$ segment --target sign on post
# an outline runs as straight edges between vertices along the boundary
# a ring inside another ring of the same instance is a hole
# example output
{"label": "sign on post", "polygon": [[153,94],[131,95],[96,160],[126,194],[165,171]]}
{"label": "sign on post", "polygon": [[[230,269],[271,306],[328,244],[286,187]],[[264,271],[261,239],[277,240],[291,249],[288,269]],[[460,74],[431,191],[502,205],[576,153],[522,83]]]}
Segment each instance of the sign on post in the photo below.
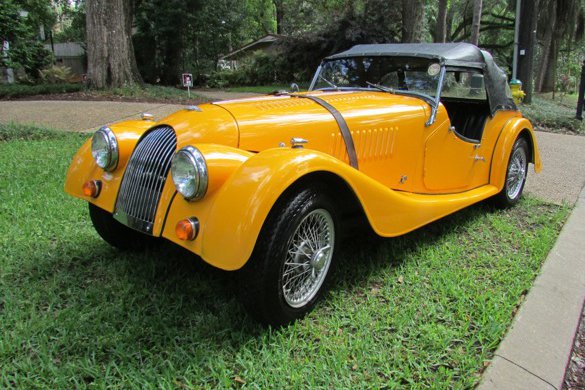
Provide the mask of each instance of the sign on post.
{"label": "sign on post", "polygon": [[187,87],[188,91],[188,96],[190,99],[190,89],[193,85],[193,78],[192,74],[188,73],[183,73],[182,76],[182,81],[183,87]]}

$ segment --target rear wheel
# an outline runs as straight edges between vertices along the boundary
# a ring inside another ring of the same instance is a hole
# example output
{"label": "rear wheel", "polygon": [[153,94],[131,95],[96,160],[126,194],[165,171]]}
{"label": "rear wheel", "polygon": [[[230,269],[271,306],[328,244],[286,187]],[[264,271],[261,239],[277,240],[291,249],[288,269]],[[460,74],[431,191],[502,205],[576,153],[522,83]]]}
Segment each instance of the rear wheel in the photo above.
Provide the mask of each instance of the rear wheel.
{"label": "rear wheel", "polygon": [[128,227],[122,224],[113,218],[112,214],[88,202],[90,217],[94,227],[98,234],[109,244],[121,250],[137,250],[154,246],[159,240],[157,238],[143,234]]}
{"label": "rear wheel", "polygon": [[504,208],[510,207],[516,204],[519,200],[522,194],[527,175],[529,150],[527,141],[523,138],[518,138],[514,144],[509,160],[506,175],[506,181],[502,190],[495,198],[496,205],[499,207]]}
{"label": "rear wheel", "polygon": [[277,203],[271,212],[262,230],[252,258],[242,271],[242,282],[243,302],[251,314],[263,323],[277,326],[284,325],[302,317],[312,310],[325,290],[330,275],[338,240],[337,228],[338,224],[334,205],[330,198],[316,189],[307,188],[287,196]]}

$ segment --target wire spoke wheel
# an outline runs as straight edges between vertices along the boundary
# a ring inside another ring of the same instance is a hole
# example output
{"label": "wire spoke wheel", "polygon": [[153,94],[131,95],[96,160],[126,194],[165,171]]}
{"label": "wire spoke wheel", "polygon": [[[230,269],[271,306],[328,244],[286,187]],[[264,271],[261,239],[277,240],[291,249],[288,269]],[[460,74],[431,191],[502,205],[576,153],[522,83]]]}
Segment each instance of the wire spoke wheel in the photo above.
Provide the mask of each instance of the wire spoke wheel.
{"label": "wire spoke wheel", "polygon": [[286,258],[283,264],[281,275],[283,296],[287,304],[294,308],[299,308],[304,306],[312,300],[319,291],[327,275],[332,259],[335,241],[335,232],[333,218],[326,209],[315,209],[303,218],[292,235],[287,245]]}
{"label": "wire spoke wheel", "polygon": [[524,148],[516,148],[512,154],[508,168],[506,187],[507,194],[510,199],[516,199],[520,194],[526,177],[527,165],[527,156]]}

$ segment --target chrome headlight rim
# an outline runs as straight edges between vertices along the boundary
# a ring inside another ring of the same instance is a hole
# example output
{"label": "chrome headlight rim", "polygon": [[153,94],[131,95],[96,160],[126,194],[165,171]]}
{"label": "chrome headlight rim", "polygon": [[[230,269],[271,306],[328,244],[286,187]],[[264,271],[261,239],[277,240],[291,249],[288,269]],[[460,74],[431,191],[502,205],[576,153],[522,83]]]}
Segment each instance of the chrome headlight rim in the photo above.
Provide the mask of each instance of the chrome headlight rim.
{"label": "chrome headlight rim", "polygon": [[[92,145],[91,150],[94,160],[99,167],[106,171],[110,172],[116,169],[118,164],[119,156],[119,149],[117,139],[115,135],[112,130],[108,127],[103,127],[94,133],[92,140]],[[97,152],[94,148],[94,144],[96,137],[102,137],[105,142],[106,146],[107,158],[105,164],[100,164],[96,156]]]}
{"label": "chrome headlight rim", "polygon": [[[208,184],[208,172],[206,160],[201,152],[196,147],[188,145],[176,152],[172,159],[171,166],[171,175],[176,189],[187,201],[194,201],[202,199],[207,192]],[[186,158],[195,170],[195,175],[190,179],[194,184],[194,188],[192,192],[184,192],[181,187],[181,185],[177,183],[179,181],[175,174],[175,170],[172,168],[176,165],[180,158]]]}

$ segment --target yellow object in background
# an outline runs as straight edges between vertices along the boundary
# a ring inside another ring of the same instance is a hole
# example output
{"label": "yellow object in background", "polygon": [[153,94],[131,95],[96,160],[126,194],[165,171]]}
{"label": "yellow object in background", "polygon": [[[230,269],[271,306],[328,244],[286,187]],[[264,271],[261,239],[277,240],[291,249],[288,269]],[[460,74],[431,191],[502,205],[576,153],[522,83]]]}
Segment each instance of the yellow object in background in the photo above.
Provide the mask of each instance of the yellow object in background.
{"label": "yellow object in background", "polygon": [[509,83],[512,94],[514,101],[516,104],[521,103],[524,99],[526,95],[526,94],[522,89],[522,83],[520,80],[514,79]]}

